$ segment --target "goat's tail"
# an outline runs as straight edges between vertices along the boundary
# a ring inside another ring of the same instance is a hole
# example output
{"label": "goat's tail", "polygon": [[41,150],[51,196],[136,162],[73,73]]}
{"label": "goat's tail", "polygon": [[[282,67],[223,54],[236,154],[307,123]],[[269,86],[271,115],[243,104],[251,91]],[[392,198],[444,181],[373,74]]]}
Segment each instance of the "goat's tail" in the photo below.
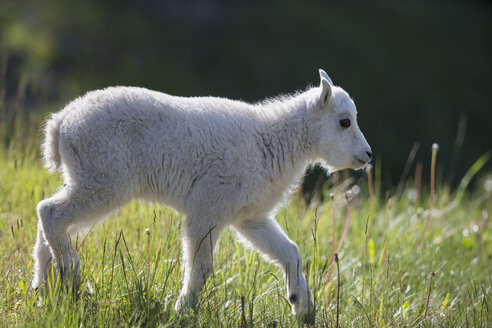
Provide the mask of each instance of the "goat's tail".
{"label": "goat's tail", "polygon": [[59,150],[59,132],[60,126],[63,121],[63,116],[58,113],[54,113],[49,119],[46,123],[44,129],[45,134],[45,138],[43,143],[41,147],[42,149],[43,161],[45,166],[49,171],[54,172],[60,170],[61,164],[61,158]]}

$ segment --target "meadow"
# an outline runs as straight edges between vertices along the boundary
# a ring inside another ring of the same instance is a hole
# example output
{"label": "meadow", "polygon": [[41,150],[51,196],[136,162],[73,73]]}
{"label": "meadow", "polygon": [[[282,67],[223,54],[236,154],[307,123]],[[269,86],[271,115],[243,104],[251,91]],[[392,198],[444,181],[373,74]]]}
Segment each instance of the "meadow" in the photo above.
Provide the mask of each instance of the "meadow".
{"label": "meadow", "polygon": [[[293,194],[288,205],[279,211],[277,219],[287,233],[299,246],[306,276],[315,298],[317,327],[478,327],[492,327],[492,218],[492,175],[481,172],[491,156],[486,154],[477,160],[456,188],[451,188],[439,180],[439,164],[434,184],[420,179],[412,173],[393,190],[382,190],[380,173],[385,170],[376,159],[373,171],[342,172],[331,178],[311,204],[307,207],[299,191]],[[2,120],[0,128],[0,327],[293,327],[302,326],[290,313],[290,306],[285,297],[284,278],[280,268],[266,262],[255,252],[247,249],[237,242],[233,231],[227,231],[221,239],[215,256],[214,273],[204,288],[198,312],[178,315],[173,308],[181,286],[180,228],[186,218],[169,208],[135,201],[120,209],[102,224],[94,227],[86,234],[74,236],[73,245],[78,248],[82,264],[82,285],[76,296],[59,288],[35,291],[29,287],[34,262],[30,256],[35,239],[37,220],[35,209],[38,202],[56,191],[63,184],[60,175],[51,175],[42,166],[39,153],[41,116],[32,115],[29,119]],[[432,158],[422,167],[430,171]],[[334,260],[334,250],[338,256],[338,264]],[[470,188],[472,177],[477,181]]]}

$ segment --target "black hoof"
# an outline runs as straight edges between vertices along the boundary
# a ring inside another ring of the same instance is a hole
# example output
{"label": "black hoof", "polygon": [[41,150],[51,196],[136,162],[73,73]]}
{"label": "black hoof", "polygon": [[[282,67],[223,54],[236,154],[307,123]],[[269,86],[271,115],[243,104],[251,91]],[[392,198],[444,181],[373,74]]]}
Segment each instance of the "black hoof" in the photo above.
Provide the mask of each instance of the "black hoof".
{"label": "black hoof", "polygon": [[307,313],[299,316],[299,320],[303,323],[309,326],[313,326],[315,323],[315,312],[313,311],[314,312]]}

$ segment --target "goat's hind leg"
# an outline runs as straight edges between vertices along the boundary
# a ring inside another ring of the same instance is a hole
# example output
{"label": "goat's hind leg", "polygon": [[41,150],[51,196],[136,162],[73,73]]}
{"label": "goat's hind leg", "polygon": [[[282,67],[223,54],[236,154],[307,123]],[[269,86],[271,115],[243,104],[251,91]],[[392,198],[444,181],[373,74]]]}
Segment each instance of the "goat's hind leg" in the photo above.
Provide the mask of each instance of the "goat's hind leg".
{"label": "goat's hind leg", "polygon": [[[75,203],[71,191],[62,190],[52,197],[44,200],[39,203],[37,207],[38,216],[40,221],[38,225],[38,238],[35,247],[36,265],[35,280],[43,276],[45,280],[51,278],[51,286],[57,278],[56,274],[61,273],[60,279],[66,281],[70,276],[75,283],[76,288],[79,282],[79,257],[71,245],[68,233],[68,227],[73,224],[80,214]],[[53,270],[54,276],[49,275],[47,276],[43,273],[51,272],[51,268],[48,268],[49,262],[46,241],[49,246],[50,254],[55,270]],[[34,281],[39,287],[40,281]]]}
{"label": "goat's hind leg", "polygon": [[48,282],[48,276],[51,271],[52,263],[51,259],[52,257],[50,248],[48,243],[45,237],[44,233],[41,219],[39,219],[38,222],[37,238],[34,247],[32,255],[35,261],[34,276],[31,285],[36,291],[40,287],[43,282]]}
{"label": "goat's hind leg", "polygon": [[[37,209],[40,222],[38,230],[42,228],[42,232],[38,232],[38,240],[35,247],[36,265],[36,269],[42,268],[46,259],[46,244],[44,240],[48,243],[54,267],[55,274],[60,273],[62,281],[72,280],[77,289],[80,282],[79,264],[80,262],[77,253],[71,245],[68,229],[72,226],[83,226],[83,220],[95,218],[107,213],[110,209],[111,202],[107,199],[102,199],[93,195],[104,195],[110,193],[103,193],[102,189],[97,192],[90,193],[83,188],[75,189],[66,187],[52,197],[44,200],[39,203]],[[35,280],[43,275],[37,270],[35,276]]]}

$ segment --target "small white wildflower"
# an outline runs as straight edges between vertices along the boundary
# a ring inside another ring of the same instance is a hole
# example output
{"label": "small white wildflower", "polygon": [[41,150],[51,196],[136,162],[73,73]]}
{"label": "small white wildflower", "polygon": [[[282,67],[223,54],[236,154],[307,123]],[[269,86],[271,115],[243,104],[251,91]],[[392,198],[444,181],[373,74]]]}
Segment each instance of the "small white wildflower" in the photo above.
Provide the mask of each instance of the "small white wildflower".
{"label": "small white wildflower", "polygon": [[353,185],[355,186],[352,186],[351,190],[354,195],[358,195],[359,194],[361,189],[360,188],[358,185]]}

